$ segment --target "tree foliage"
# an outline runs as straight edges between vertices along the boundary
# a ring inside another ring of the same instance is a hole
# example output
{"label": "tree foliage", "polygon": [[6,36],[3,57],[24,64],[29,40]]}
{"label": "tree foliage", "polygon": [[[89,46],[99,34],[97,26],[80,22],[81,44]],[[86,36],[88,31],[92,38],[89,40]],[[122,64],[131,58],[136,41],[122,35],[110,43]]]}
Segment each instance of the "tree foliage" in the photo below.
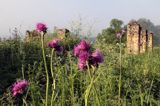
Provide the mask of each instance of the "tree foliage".
{"label": "tree foliage", "polygon": [[[118,19],[112,19],[110,22],[110,26],[107,28],[102,30],[102,32],[98,34],[97,39],[98,41],[102,42],[103,41],[105,43],[114,44],[118,42],[119,42],[119,40],[116,36],[116,34],[122,30],[123,29],[124,29],[123,23],[124,22]],[[123,35],[122,38],[122,42],[124,42],[126,37]]]}
{"label": "tree foliage", "polygon": [[139,23],[142,28],[149,31],[149,32],[153,32],[154,36],[153,37],[153,45],[155,46],[159,44],[160,40],[159,36],[160,38],[160,26],[157,25],[156,27],[149,19],[141,18],[137,21]]}

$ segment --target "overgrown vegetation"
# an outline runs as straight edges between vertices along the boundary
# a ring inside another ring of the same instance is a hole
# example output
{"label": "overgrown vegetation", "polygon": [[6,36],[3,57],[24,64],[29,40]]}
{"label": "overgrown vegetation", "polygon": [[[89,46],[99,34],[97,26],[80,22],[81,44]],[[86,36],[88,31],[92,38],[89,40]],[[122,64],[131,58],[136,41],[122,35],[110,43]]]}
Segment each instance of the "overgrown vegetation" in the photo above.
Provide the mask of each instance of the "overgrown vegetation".
{"label": "overgrown vegetation", "polygon": [[[76,38],[72,39],[67,37],[62,44],[67,49],[64,54],[58,54],[51,49],[47,46],[47,42],[51,40],[49,36],[45,36],[46,41],[44,42],[45,46],[45,51],[49,77],[49,88],[47,100],[48,100],[47,105],[77,106],[81,105],[98,106],[96,105],[107,106],[115,106],[119,105],[128,106],[135,106],[139,105],[144,106],[155,105],[160,105],[160,60],[159,62],[160,54],[160,47],[155,47],[152,52],[150,52],[138,55],[127,55],[125,52],[125,42],[120,42],[120,40],[116,38],[116,43],[108,43],[98,40],[91,46],[94,48],[99,48],[102,52],[104,56],[104,62],[98,66],[98,68],[88,66],[87,70],[80,71],[78,68],[77,61],[73,54],[73,46],[79,43],[80,39]],[[0,101],[0,105],[5,106],[16,106],[27,105],[40,106],[46,104],[46,71],[44,67],[44,63],[42,55],[41,42],[39,41],[32,41],[29,43],[27,43],[22,40],[18,39],[9,39],[11,40],[0,41]],[[30,83],[23,95],[16,97],[13,96],[11,90],[12,84],[18,79],[25,79]],[[112,36],[116,36],[113,33]],[[85,103],[87,98],[87,104]]]}

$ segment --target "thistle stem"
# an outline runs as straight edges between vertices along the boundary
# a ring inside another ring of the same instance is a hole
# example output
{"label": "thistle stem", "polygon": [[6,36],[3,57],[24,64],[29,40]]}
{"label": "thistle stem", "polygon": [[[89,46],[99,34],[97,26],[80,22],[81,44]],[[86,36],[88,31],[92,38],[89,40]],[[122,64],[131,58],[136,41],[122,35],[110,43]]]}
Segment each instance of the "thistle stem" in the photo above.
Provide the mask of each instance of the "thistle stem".
{"label": "thistle stem", "polygon": [[48,92],[49,88],[48,90],[49,86],[49,79],[48,70],[47,66],[45,53],[44,46],[44,35],[46,34],[42,33],[41,34],[41,38],[42,48],[42,52],[44,64],[45,69],[46,73],[46,93],[45,102],[45,106],[48,106]]}
{"label": "thistle stem", "polygon": [[96,89],[94,84],[95,78],[93,74],[92,76],[89,68],[88,70],[87,70],[89,75],[90,81],[91,81],[89,86],[86,91],[85,98],[85,106],[89,105],[88,104],[88,98],[92,87],[93,85],[93,89],[96,95],[96,98],[98,102],[98,106],[100,106],[100,100]]}
{"label": "thistle stem", "polygon": [[52,49],[51,54],[50,66],[51,70],[52,80],[53,80],[52,85],[52,91],[51,102],[51,106],[53,106],[54,102],[54,98],[55,88],[55,79],[53,71],[53,66],[52,62],[53,64],[53,59],[54,49]]}
{"label": "thistle stem", "polygon": [[118,90],[119,88],[118,93],[119,97],[117,98],[119,98],[118,103],[119,106],[121,106],[121,84],[122,74],[121,76],[122,72],[121,74],[122,66],[122,62],[121,64],[122,60],[122,53],[121,48],[122,50],[121,45],[121,37],[120,39],[120,72],[119,79]]}

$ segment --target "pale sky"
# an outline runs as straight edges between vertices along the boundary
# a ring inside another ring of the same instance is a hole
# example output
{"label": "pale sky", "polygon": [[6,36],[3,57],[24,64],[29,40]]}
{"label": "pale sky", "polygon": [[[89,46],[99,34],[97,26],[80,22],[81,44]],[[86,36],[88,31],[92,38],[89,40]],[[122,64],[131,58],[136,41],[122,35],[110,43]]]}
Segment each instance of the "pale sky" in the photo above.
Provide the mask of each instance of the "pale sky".
{"label": "pale sky", "polygon": [[0,0],[0,37],[8,36],[9,34],[9,29],[13,30],[16,26],[23,34],[28,28],[29,30],[34,29],[36,23],[38,22],[42,22],[46,23],[49,29],[49,30],[53,30],[53,26],[58,26],[60,28],[70,28],[71,24],[72,20],[73,21],[79,20],[80,15],[82,17],[82,21],[86,27],[90,26],[94,26],[92,30],[96,32],[97,33],[108,26],[111,19],[113,18],[117,18],[123,20],[126,24],[129,20],[134,19],[145,18],[149,19],[156,24],[160,24],[160,0]]}

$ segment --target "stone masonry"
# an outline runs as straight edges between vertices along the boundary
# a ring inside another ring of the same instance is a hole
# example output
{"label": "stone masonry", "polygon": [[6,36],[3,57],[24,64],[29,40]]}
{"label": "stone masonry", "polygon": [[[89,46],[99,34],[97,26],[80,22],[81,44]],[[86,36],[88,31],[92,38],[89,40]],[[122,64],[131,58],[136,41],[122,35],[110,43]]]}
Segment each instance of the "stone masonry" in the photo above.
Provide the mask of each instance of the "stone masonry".
{"label": "stone masonry", "polygon": [[40,40],[40,36],[41,36],[39,32],[35,30],[31,31],[27,30],[26,32],[25,41],[28,42],[35,40]]}
{"label": "stone masonry", "polygon": [[127,53],[130,54],[134,54],[145,53],[147,51],[152,51],[152,46],[153,40],[152,42],[153,38],[153,33],[148,33],[146,29],[145,31],[136,21],[133,21],[129,23],[127,27]]}
{"label": "stone masonry", "polygon": [[153,43],[153,33],[151,31],[148,35],[148,51],[152,51],[153,45],[152,47]]}
{"label": "stone masonry", "polygon": [[64,28],[65,29],[61,29],[55,28],[54,30],[57,36],[57,38],[63,39],[69,36],[70,35],[70,31],[69,30]]}
{"label": "stone masonry", "polygon": [[139,44],[140,48],[140,53],[145,53],[147,48],[147,31],[146,30],[142,30],[140,33],[140,40]]}

